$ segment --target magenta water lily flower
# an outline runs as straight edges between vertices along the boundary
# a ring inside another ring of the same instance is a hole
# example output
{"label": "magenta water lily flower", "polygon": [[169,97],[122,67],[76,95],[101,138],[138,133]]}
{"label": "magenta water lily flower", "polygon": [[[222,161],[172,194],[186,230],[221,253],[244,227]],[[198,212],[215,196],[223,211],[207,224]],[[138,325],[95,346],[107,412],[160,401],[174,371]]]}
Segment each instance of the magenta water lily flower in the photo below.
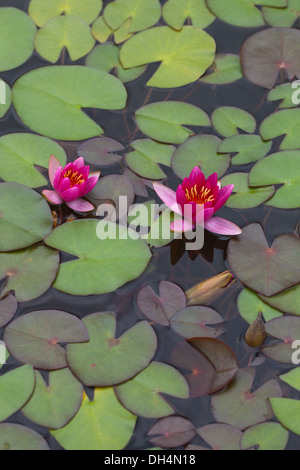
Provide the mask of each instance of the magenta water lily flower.
{"label": "magenta water lily flower", "polygon": [[44,190],[43,193],[44,197],[52,204],[60,204],[65,203],[73,210],[81,212],[87,212],[93,210],[94,206],[89,202],[81,198],[92,190],[98,181],[101,172],[90,173],[90,167],[84,165],[84,158],[79,158],[72,163],[68,164],[63,168],[57,158],[52,155],[49,162],[49,178],[54,190]]}
{"label": "magenta water lily flower", "polygon": [[[175,213],[182,217],[174,221],[171,225],[172,232],[187,232],[195,228],[196,224],[203,225],[208,231],[222,235],[239,235],[242,231],[238,226],[229,221],[213,215],[223,206],[230,196],[235,185],[228,185],[222,188],[216,173],[213,174],[206,179],[201,170],[196,166],[192,171],[189,177],[184,179],[181,185],[179,185],[176,192],[159,183],[153,183],[153,188],[163,202]],[[189,217],[185,216],[188,212]],[[188,206],[189,210],[185,210]]]}

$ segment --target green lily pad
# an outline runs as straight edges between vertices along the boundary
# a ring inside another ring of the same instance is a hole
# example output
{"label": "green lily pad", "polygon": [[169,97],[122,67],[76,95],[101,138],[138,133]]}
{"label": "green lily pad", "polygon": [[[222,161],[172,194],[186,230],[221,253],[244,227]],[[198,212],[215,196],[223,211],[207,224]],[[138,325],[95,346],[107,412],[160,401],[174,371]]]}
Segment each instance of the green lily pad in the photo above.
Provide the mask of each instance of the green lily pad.
{"label": "green lily pad", "polygon": [[252,188],[248,186],[248,173],[232,173],[222,178],[222,187],[230,184],[234,184],[234,188],[233,193],[226,203],[226,206],[231,208],[246,209],[254,208],[261,205],[267,201],[274,195],[275,191],[275,187],[273,186],[258,187]]}
{"label": "green lily pad", "polygon": [[114,36],[114,40],[116,44],[120,44],[130,38],[134,33],[129,33],[129,29],[131,24],[131,20],[126,21],[121,27],[114,31],[107,25],[105,21],[103,16],[101,16],[92,24],[92,33],[95,38],[101,43],[105,43],[111,36]]}
{"label": "green lily pad", "polygon": [[240,129],[251,134],[255,132],[256,124],[255,118],[251,114],[244,110],[236,107],[224,106],[216,109],[213,113],[211,117],[213,126],[219,134],[225,137],[229,137],[239,134],[238,130]]}
{"label": "green lily pad", "polygon": [[8,294],[8,295],[0,300],[0,328],[4,326],[10,322],[10,321],[14,316],[16,312],[18,307],[16,298],[12,294]]}
{"label": "green lily pad", "polygon": [[267,203],[269,206],[288,209],[298,208],[300,204],[300,177],[298,169],[299,167],[300,151],[286,151],[275,153],[258,162],[251,170],[249,176],[249,185],[253,187],[260,186],[266,186],[272,184],[282,184],[275,194]]}
{"label": "green lily pad", "polygon": [[272,114],[265,119],[262,124],[260,130],[261,135],[264,140],[270,140],[280,136],[285,135],[285,137],[282,142],[280,146],[280,150],[289,150],[298,149],[300,146],[300,139],[299,135],[300,125],[300,109],[286,109]]}
{"label": "green lily pad", "polygon": [[87,386],[108,386],[118,384],[131,378],[145,368],[149,364],[155,353],[157,345],[157,339],[153,329],[147,321],[139,322],[116,339],[116,315],[111,312],[103,312],[90,315],[82,321],[87,329],[90,339],[87,344],[67,345],[67,358],[69,366],[75,375]]}
{"label": "green lily pad", "polygon": [[187,140],[194,132],[182,126],[184,124],[191,126],[210,126],[210,120],[206,113],[201,109],[188,103],[171,101],[166,101],[164,102],[153,103],[140,108],[135,114],[136,122],[141,131],[150,137],[160,142],[166,143],[181,144]]}
{"label": "green lily pad", "polygon": [[[289,438],[289,434],[287,430],[277,423],[270,422],[268,423],[262,423],[247,429],[243,434],[241,441],[241,449],[246,450],[257,446],[259,451],[277,451],[285,449]],[[274,400],[280,400],[279,398]]]}
{"label": "green lily pad", "polygon": [[156,62],[161,62],[159,68],[146,85],[161,88],[168,88],[179,87],[195,81],[202,76],[214,60],[216,45],[214,39],[204,31],[190,26],[184,26],[182,30],[178,32],[166,26],[161,26],[150,29],[137,34],[130,39],[121,47],[120,58],[123,67],[129,68]]}
{"label": "green lily pad", "polygon": [[109,138],[103,137],[101,138],[97,138],[91,139],[85,142],[77,149],[77,153],[79,157],[83,157],[86,162],[101,166],[108,166],[117,163],[123,158],[114,152],[119,152],[124,150],[124,146],[118,142]]}
{"label": "green lily pad", "polygon": [[204,306],[191,306],[177,312],[171,319],[170,324],[172,328],[176,333],[185,338],[200,337],[217,338],[223,333],[222,329],[209,326],[207,325],[223,324],[223,318],[212,308]]}
{"label": "green lily pad", "polygon": [[52,435],[65,450],[115,450],[121,450],[127,445],[134,431],[137,417],[125,409],[118,400],[112,388],[95,388],[94,399],[91,403],[85,394],[80,410],[70,422],[64,427],[58,430],[51,431]]}
{"label": "green lily pad", "polygon": [[292,27],[299,17],[300,13],[300,0],[287,0],[287,7],[278,9],[276,8],[264,7],[262,10],[263,16],[266,22],[270,25],[274,27]]}
{"label": "green lily pad", "polygon": [[271,398],[270,402],[276,417],[284,427],[296,434],[300,436],[300,401],[286,398]]}
{"label": "green lily pad", "polygon": [[31,421],[46,428],[57,429],[62,427],[73,418],[81,406],[83,393],[83,387],[72,374],[68,368],[60,370],[49,372],[49,385],[46,384],[41,374],[35,370],[36,385],[33,394],[28,403],[22,408],[22,413]]}
{"label": "green lily pad", "polygon": [[104,11],[104,19],[108,26],[115,30],[117,30],[126,20],[130,19],[131,21],[129,31],[131,33],[141,31],[155,25],[161,16],[161,6],[159,0],[143,0],[142,2],[139,0],[116,0],[107,5]]}
{"label": "green lily pad", "polygon": [[255,321],[259,312],[263,313],[264,318],[267,322],[275,318],[282,316],[281,312],[273,308],[266,303],[254,292],[249,289],[244,288],[241,292],[238,298],[238,305],[239,311],[244,320],[251,324]]}
{"label": "green lily pad", "polygon": [[238,153],[231,160],[233,165],[242,165],[250,163],[255,162],[263,158],[271,150],[272,146],[272,142],[264,142],[259,135],[247,135],[241,134],[243,135],[236,135],[226,138],[220,145],[217,152],[224,153]]}
{"label": "green lily pad", "polygon": [[214,423],[197,429],[198,434],[205,442],[211,446],[213,450],[219,450],[223,451],[234,450],[241,450],[240,445],[241,437],[243,435],[239,429],[225,424]]}
{"label": "green lily pad", "polygon": [[241,60],[243,73],[248,80],[253,83],[262,87],[269,89],[273,88],[282,72],[285,71],[291,80],[294,76],[300,77],[300,68],[299,64],[300,56],[300,51],[293,46],[300,41],[300,31],[296,29],[282,28],[268,28],[254,34],[246,40],[241,49]]}
{"label": "green lily pad", "polygon": [[177,30],[181,30],[186,20],[190,19],[193,26],[198,28],[203,29],[210,25],[215,19],[215,17],[207,7],[205,1],[206,0],[168,0],[163,7],[162,14],[163,18],[168,25]]}
{"label": "green lily pad", "polygon": [[127,93],[122,83],[115,77],[102,71],[96,70],[81,66],[53,66],[39,68],[24,75],[16,82],[13,88],[13,102],[19,116],[24,123],[37,133],[59,140],[81,140],[97,136],[103,133],[102,128],[92,120],[83,112],[81,108],[122,109],[126,106]]}
{"label": "green lily pad", "polygon": [[156,362],[152,362],[149,366],[135,377],[129,381],[116,387],[116,392],[117,396],[121,402],[128,410],[137,415],[148,418],[158,418],[168,416],[174,413],[174,409],[161,394],[165,395],[174,396],[178,398],[185,399],[189,398],[189,388],[187,383],[181,374],[175,369],[168,365]]}
{"label": "green lily pad", "polygon": [[222,154],[218,153],[218,148],[222,140],[213,135],[203,134],[191,138],[183,144],[174,152],[172,160],[172,167],[174,171],[179,177],[183,179],[192,171],[195,166],[199,166],[206,177],[216,172],[220,178],[227,170],[230,164],[230,154]]}
{"label": "green lily pad", "polygon": [[294,388],[298,391],[300,391],[300,367],[297,367],[286,373],[280,376],[280,379],[289,385]]}
{"label": "green lily pad", "polygon": [[[124,284],[140,276],[145,269],[151,257],[151,253],[145,242],[137,238],[133,239],[129,236],[134,236],[133,231],[124,227],[118,226],[111,222],[91,220],[80,220],[70,222],[55,229],[45,241],[49,245],[78,257],[79,259],[61,264],[54,286],[59,290],[75,295],[87,295],[100,294],[113,291]],[[99,240],[97,233],[104,237],[106,227],[111,233],[112,239],[107,238]],[[119,233],[119,239],[116,233],[117,229]]]}
{"label": "green lily pad", "polygon": [[28,401],[34,389],[35,379],[33,368],[29,365],[24,365],[4,374],[0,376],[0,421],[3,421],[22,408],[24,404]]}
{"label": "green lily pad", "polygon": [[300,316],[300,286],[298,285],[284,292],[283,292],[276,296],[268,297],[261,296],[264,302],[268,303],[272,307],[281,311],[282,312]]}
{"label": "green lily pad", "polygon": [[231,0],[224,9],[224,0],[206,0],[207,5],[212,12],[220,19],[232,25],[244,27],[256,27],[265,25],[264,19],[260,10],[257,6],[264,5],[274,7],[286,7],[286,0]]}
{"label": "green lily pad", "polygon": [[12,355],[21,362],[31,364],[36,368],[46,370],[63,369],[67,366],[65,350],[58,343],[83,342],[89,341],[89,337],[83,323],[75,316],[65,312],[53,310],[45,310],[32,312],[22,316],[13,321],[5,330],[4,339],[7,348]]}
{"label": "green lily pad", "polygon": [[75,61],[88,54],[95,45],[95,41],[91,33],[89,25],[83,20],[75,16],[66,15],[62,16],[58,16],[48,21],[37,33],[35,37],[35,47],[38,53],[44,58],[50,62],[55,63],[59,60],[62,50],[66,48],[72,61]]}
{"label": "green lily pad", "polygon": [[212,397],[212,409],[215,419],[220,422],[234,426],[241,430],[262,422],[272,419],[273,413],[268,400],[272,397],[281,397],[281,391],[279,385],[276,380],[271,380],[267,382],[254,392],[252,392],[252,388],[255,374],[255,369],[241,369],[238,373],[233,381],[229,385],[225,391]]}
{"label": "green lily pad", "polygon": [[153,180],[159,180],[164,178],[167,176],[158,164],[162,164],[169,167],[171,163],[172,156],[175,150],[175,146],[163,144],[147,139],[141,139],[135,141],[130,144],[134,151],[126,154],[126,161],[130,169],[132,170],[141,177]]}
{"label": "green lily pad", "polygon": [[8,423],[0,424],[0,449],[3,450],[27,451],[32,450],[46,451],[50,450],[50,449],[46,441],[38,434],[34,431],[29,428],[22,426],[18,424]]}
{"label": "green lily pad", "polygon": [[219,85],[228,84],[236,81],[243,77],[241,68],[240,59],[239,55],[229,54],[217,54],[214,62],[210,69],[208,69],[208,74],[204,75],[200,80],[201,82],[214,85]]}
{"label": "green lily pad", "polygon": [[6,181],[19,183],[34,188],[47,185],[49,181],[34,167],[37,165],[48,170],[49,160],[51,155],[55,155],[63,167],[66,165],[66,154],[62,147],[50,139],[32,134],[20,133],[8,134],[0,137],[0,177]]}
{"label": "green lily pad", "polygon": [[279,105],[279,109],[283,109],[294,108],[298,106],[298,104],[294,103],[293,104],[293,99],[292,99],[295,92],[295,88],[292,88],[291,84],[289,83],[284,83],[286,84],[279,85],[274,88],[269,92],[268,97],[268,101],[277,101],[282,100]]}
{"label": "green lily pad", "polygon": [[31,0],[28,11],[30,16],[39,27],[41,27],[50,19],[63,14],[76,16],[84,20],[90,24],[96,19],[101,11],[103,2],[100,0],[85,0],[84,3],[80,0],[51,0],[51,3],[47,0]]}
{"label": "green lily pad", "polygon": [[59,253],[56,251],[44,246],[37,246],[22,250],[8,253],[0,253],[0,279],[7,278],[4,289],[2,291],[2,296],[14,290],[17,302],[25,302],[37,298],[43,294],[49,289],[55,278],[59,267]]}
{"label": "green lily pad", "polygon": [[152,427],[148,433],[148,436],[151,436],[150,442],[154,445],[161,446],[159,447],[170,449],[183,446],[192,440],[196,433],[196,431],[192,423],[188,419],[178,416],[173,417],[167,417],[160,420]]}
{"label": "green lily pad", "polygon": [[284,363],[292,364],[293,349],[292,346],[293,342],[300,338],[300,318],[296,317],[288,316],[283,317],[274,319],[270,321],[266,324],[266,332],[271,336],[281,341],[272,342],[262,348],[262,352],[268,357],[276,361]]}
{"label": "green lily pad", "polygon": [[33,244],[43,239],[52,230],[53,221],[50,209],[44,198],[34,191],[22,185],[14,183],[1,183],[0,188],[0,226],[1,230],[0,245],[0,251],[10,251],[23,248]]}
{"label": "green lily pad", "polygon": [[129,69],[124,69],[121,64],[119,58],[119,54],[120,50],[118,46],[114,45],[113,43],[107,42],[96,47],[88,56],[86,60],[86,66],[107,72],[114,70],[119,79],[124,83],[129,82],[136,79],[142,75],[145,71],[147,67],[143,66],[136,67]]}
{"label": "green lily pad", "polygon": [[7,360],[9,356],[9,352],[7,350],[3,341],[0,341],[0,370],[5,365]]}
{"label": "green lily pad", "polygon": [[10,108],[11,104],[11,90],[8,84],[1,79],[0,80],[0,118],[3,118],[6,114]]}
{"label": "green lily pad", "polygon": [[34,48],[34,44],[33,44],[36,28],[33,22],[29,16],[19,9],[8,7],[1,7],[0,28],[0,43],[2,46],[2,51],[0,59],[0,71],[4,71],[13,69],[21,65],[29,59],[33,52]]}
{"label": "green lily pad", "polygon": [[241,235],[230,240],[228,248],[228,262],[239,280],[248,287],[257,292],[266,296],[272,296],[300,282],[300,269],[298,261],[300,254],[300,240],[295,236],[287,234],[277,237],[273,243],[272,247],[269,246],[261,226],[257,223],[253,223],[243,228],[243,231]]}

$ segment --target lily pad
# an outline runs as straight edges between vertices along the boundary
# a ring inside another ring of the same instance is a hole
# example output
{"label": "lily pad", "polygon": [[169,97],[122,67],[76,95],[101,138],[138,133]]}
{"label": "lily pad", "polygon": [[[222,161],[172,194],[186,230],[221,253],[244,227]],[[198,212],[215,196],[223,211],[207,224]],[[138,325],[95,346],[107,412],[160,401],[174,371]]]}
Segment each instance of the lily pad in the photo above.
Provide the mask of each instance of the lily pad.
{"label": "lily pad", "polygon": [[161,62],[159,68],[146,85],[161,88],[168,88],[179,87],[195,81],[202,76],[214,60],[216,47],[214,39],[204,31],[190,26],[184,26],[182,30],[178,32],[166,26],[159,26],[137,34],[130,39],[121,47],[120,58],[123,67],[128,68],[144,65],[155,62]]}
{"label": "lily pad", "polygon": [[259,312],[263,313],[264,318],[267,322],[275,318],[282,316],[281,312],[273,308],[266,303],[254,292],[249,289],[244,288],[241,292],[238,298],[238,305],[239,311],[244,320],[251,324],[255,321]]}
{"label": "lily pad", "polygon": [[152,103],[141,108],[135,113],[136,122],[141,131],[153,139],[164,143],[181,144],[187,140],[194,132],[189,129],[182,126],[182,124],[193,126],[210,126],[210,120],[206,113],[201,109],[193,105],[184,102],[164,101],[165,102]]}
{"label": "lily pad", "polygon": [[47,169],[49,164],[49,157],[54,154],[64,168],[66,161],[66,154],[62,147],[50,139],[32,134],[22,133],[13,133],[0,137],[0,177],[6,181],[19,183],[34,188],[47,185],[48,181],[35,167],[35,165]]}
{"label": "lily pad", "polygon": [[13,69],[21,65],[29,59],[33,52],[34,48],[33,40],[36,32],[36,28],[33,22],[29,16],[19,9],[8,7],[1,7],[0,28],[0,43],[2,46],[2,51],[0,59],[0,71],[4,71]]}
{"label": "lily pad", "polygon": [[272,397],[281,397],[281,391],[279,385],[276,380],[270,380],[254,392],[252,392],[252,388],[255,374],[255,369],[239,370],[234,380],[229,385],[225,391],[212,397],[212,411],[217,421],[234,426],[241,430],[262,422],[272,419],[273,413],[268,400]]}
{"label": "lily pad", "polygon": [[209,326],[207,325],[223,324],[223,319],[213,308],[202,306],[192,306],[179,311],[171,318],[170,324],[172,328],[176,333],[185,338],[200,337],[217,338],[223,333],[222,329]]}
{"label": "lily pad", "polygon": [[81,18],[90,24],[96,19],[101,11],[103,2],[100,0],[85,0],[84,4],[81,0],[51,0],[51,3],[47,0],[31,0],[28,11],[30,16],[39,27],[41,27],[49,20],[59,15],[73,15]]}
{"label": "lily pad", "polygon": [[294,103],[293,104],[293,99],[292,99],[295,92],[295,88],[292,88],[291,84],[289,83],[284,83],[286,84],[279,85],[274,88],[269,92],[268,97],[268,101],[277,101],[282,100],[279,105],[279,109],[283,109],[294,108],[298,106],[298,104]]}
{"label": "lily pad", "polygon": [[18,424],[8,423],[0,424],[0,449],[3,450],[27,451],[32,450],[46,451],[50,450],[50,449],[46,441],[37,433],[29,428],[23,426]]}
{"label": "lily pad", "polygon": [[272,307],[281,311],[282,312],[300,316],[300,286],[298,285],[283,292],[276,296],[268,297],[261,296],[264,302],[268,303]]}
{"label": "lily pad", "polygon": [[300,436],[300,401],[286,398],[271,398],[270,401],[273,410],[276,417],[284,427],[296,434]]}
{"label": "lily pad", "polygon": [[300,270],[298,261],[300,254],[300,240],[295,236],[287,234],[277,237],[273,243],[272,247],[269,247],[262,228],[259,224],[253,223],[243,228],[242,234],[238,237],[230,240],[228,248],[228,261],[232,269],[240,281],[253,290],[268,297],[276,294],[300,282]]}
{"label": "lily pad", "polygon": [[253,187],[260,186],[266,186],[272,184],[282,184],[273,197],[267,201],[267,205],[285,209],[289,209],[298,208],[300,205],[300,176],[298,171],[300,158],[300,151],[287,151],[275,153],[258,162],[251,170],[249,176],[249,185]]}
{"label": "lily pad", "polygon": [[263,158],[271,150],[272,146],[272,142],[264,142],[259,135],[246,135],[236,135],[226,138],[220,145],[217,152],[224,153],[238,153],[231,160],[233,165],[242,165],[250,163],[255,162]]}
{"label": "lily pad", "polygon": [[214,423],[197,429],[198,435],[208,444],[212,447],[212,450],[228,451],[229,450],[241,450],[240,445],[241,438],[243,434],[239,429],[225,424]]}
{"label": "lily pad", "polygon": [[77,149],[77,153],[79,157],[83,157],[85,161],[94,165],[98,165],[104,167],[112,165],[120,161],[123,158],[114,152],[120,152],[124,150],[124,146],[118,142],[109,138],[103,137],[101,138],[97,138],[91,139],[85,142]]}
{"label": "lily pad", "polygon": [[163,18],[168,25],[177,30],[181,30],[183,26],[187,19],[191,20],[192,25],[198,28],[203,29],[210,25],[215,19],[215,17],[207,7],[205,1],[206,0],[168,0],[163,7],[162,14]]}
{"label": "lily pad", "polygon": [[122,109],[126,106],[127,93],[122,83],[115,77],[105,72],[81,66],[52,66],[39,68],[24,75],[16,82],[13,88],[13,102],[19,116],[24,123],[37,133],[59,140],[82,140],[97,136],[103,133],[103,129],[83,112],[81,108],[116,109]]}
{"label": "lily pad", "polygon": [[90,339],[87,344],[67,345],[67,358],[69,366],[75,375],[87,386],[108,386],[118,384],[133,377],[147,366],[153,357],[155,353],[157,345],[157,339],[153,329],[146,321],[138,323],[120,336],[116,338],[116,315],[111,312],[103,312],[90,315],[82,321],[87,329]]}
{"label": "lily pad", "polygon": [[[277,451],[285,449],[289,438],[289,434],[287,430],[277,423],[270,422],[268,423],[262,423],[247,429],[243,434],[241,441],[241,449],[246,450],[255,447],[261,451]],[[274,400],[280,400],[279,398]]]}
{"label": "lily pad", "polygon": [[159,285],[159,297],[150,286],[146,286],[139,291],[137,298],[137,304],[142,313],[149,319],[157,323],[165,326],[169,326],[170,320],[176,312],[185,308],[186,304],[186,298],[184,293],[180,287],[168,281],[161,281]]}
{"label": "lily pad", "polygon": [[22,408],[24,404],[28,401],[34,390],[35,380],[34,372],[32,366],[28,365],[24,365],[8,372],[5,374],[0,376],[0,421],[3,421]]}
{"label": "lily pad", "polygon": [[8,84],[1,79],[0,80],[0,118],[3,118],[6,114],[10,108],[11,104],[11,90]]}
{"label": "lily pad", "polygon": [[230,137],[239,134],[239,129],[249,133],[254,133],[256,127],[256,123],[255,119],[251,114],[244,110],[236,107],[224,106],[216,109],[213,113],[211,117],[213,125],[219,134],[225,137]]}
{"label": "lily pad", "polygon": [[58,343],[86,342],[90,339],[85,328],[81,321],[75,316],[65,312],[53,310],[45,310],[32,312],[22,316],[13,321],[5,330],[4,339],[7,348],[12,355],[21,362],[31,364],[36,368],[45,370],[64,369],[67,365],[65,351]]}
{"label": "lily pad", "polygon": [[241,209],[248,209],[257,207],[269,200],[273,196],[275,192],[275,187],[273,186],[258,187],[252,188],[248,186],[248,173],[232,173],[222,178],[221,182],[223,187],[230,184],[234,184],[234,188],[233,193],[226,203],[226,207]]}
{"label": "lily pad", "polygon": [[2,293],[3,296],[11,291],[14,291],[17,302],[25,302],[37,298],[43,294],[49,289],[55,278],[59,267],[59,253],[56,251],[44,246],[35,246],[30,248],[18,251],[0,254],[0,279],[7,278]]}
{"label": "lily pad", "polygon": [[123,170],[123,175],[127,177],[132,184],[133,187],[136,195],[139,196],[144,197],[148,197],[148,193],[146,185],[148,182],[147,180],[143,179],[136,174],[128,168],[125,168],[124,172]]}
{"label": "lily pad", "polygon": [[112,388],[96,388],[94,394],[94,400],[90,402],[88,398],[85,394],[80,410],[70,422],[64,427],[58,430],[51,431],[52,435],[65,450],[116,450],[121,450],[127,445],[134,431],[137,417],[125,409],[118,400]]}
{"label": "lily pad", "polygon": [[142,2],[139,0],[116,0],[105,7],[104,14],[104,21],[114,30],[118,29],[126,20],[130,19],[131,21],[129,31],[131,33],[141,31],[155,25],[161,16],[161,6],[159,0],[143,0]]}
{"label": "lily pad", "polygon": [[174,413],[174,409],[162,395],[174,396],[178,398],[185,399],[189,398],[189,388],[187,383],[181,374],[175,369],[168,365],[156,362],[152,362],[149,366],[135,377],[129,381],[116,387],[116,393],[120,401],[128,410],[137,415],[148,418],[158,418],[167,416]]}
{"label": "lily pad", "polygon": [[41,374],[37,371],[35,371],[36,384],[34,392],[28,403],[22,409],[22,413],[31,421],[46,428],[57,429],[62,427],[73,418],[81,406],[83,393],[83,387],[72,374],[68,368],[60,370],[49,372],[49,385],[46,384]]}
{"label": "lily pad", "polygon": [[114,36],[114,40],[116,44],[120,44],[130,38],[134,33],[129,33],[129,29],[131,24],[131,20],[130,19],[124,23],[116,30],[112,30],[106,23],[103,16],[101,16],[92,24],[92,33],[95,38],[101,43],[105,43],[111,36]]}
{"label": "lily pad", "polygon": [[299,64],[300,58],[300,51],[293,46],[300,41],[300,31],[296,29],[282,28],[269,28],[256,33],[246,40],[241,49],[241,57],[242,69],[244,74],[248,80],[255,84],[269,89],[273,88],[277,81],[280,72],[285,71],[290,79],[295,76],[300,77],[300,68]]}
{"label": "lily pad", "polygon": [[144,178],[147,178],[153,180],[159,180],[165,178],[166,176],[159,164],[162,164],[166,166],[170,166],[173,153],[174,153],[175,147],[171,145],[162,144],[148,139],[141,139],[135,141],[130,144],[134,151],[126,154],[126,161],[128,165],[135,173]]}
{"label": "lily pad", "polygon": [[206,0],[208,7],[217,17],[226,22],[235,26],[248,27],[248,28],[262,26],[265,24],[261,11],[257,6],[264,5],[274,7],[286,7],[286,0],[231,0],[224,9],[224,4],[223,0]]}
{"label": "lily pad", "polygon": [[82,57],[88,54],[95,45],[95,41],[91,33],[89,25],[83,20],[75,16],[65,15],[63,16],[58,16],[48,21],[37,33],[35,37],[35,47],[38,53],[44,58],[50,62],[55,63],[59,60],[62,50],[66,48],[72,61],[76,61]]}
{"label": "lily pad", "polygon": [[136,79],[142,75],[145,71],[147,67],[145,66],[136,67],[129,69],[124,69],[121,64],[119,58],[119,54],[120,50],[118,46],[114,45],[113,43],[107,42],[107,43],[97,46],[88,56],[86,60],[86,66],[107,72],[114,70],[119,79],[124,83],[129,82]]}
{"label": "lily pad", "polygon": [[218,153],[218,148],[222,140],[213,135],[203,134],[191,138],[177,149],[174,153],[172,159],[172,167],[175,173],[182,179],[192,171],[195,166],[199,166],[204,174],[206,178],[215,172],[217,173],[219,178],[226,172],[230,164],[230,154],[222,154]]}
{"label": "lily pad", "polygon": [[292,346],[293,342],[300,338],[300,318],[296,317],[288,316],[284,316],[286,317],[277,318],[270,321],[265,325],[267,333],[271,336],[280,340],[280,341],[271,342],[262,349],[262,352],[268,357],[276,361],[292,364],[292,359],[293,351]]}
{"label": "lily pad", "polygon": [[262,10],[263,16],[266,22],[270,25],[274,27],[292,27],[299,17],[300,13],[300,0],[287,0],[287,7],[278,9],[276,8],[264,7]]}
{"label": "lily pad", "polygon": [[298,149],[300,146],[300,139],[299,135],[300,123],[300,109],[287,109],[270,115],[264,120],[261,126],[260,131],[261,135],[264,140],[270,140],[280,136],[285,135],[285,137],[282,141],[280,148],[282,150],[289,150]]}
{"label": "lily pad", "polygon": [[[92,220],[77,220],[63,225],[55,229],[45,240],[48,245],[78,257],[78,259],[61,264],[54,286],[59,290],[75,295],[87,295],[100,294],[113,291],[124,284],[140,276],[147,266],[151,257],[151,253],[145,242],[135,236],[132,230],[117,225],[111,222]],[[103,238],[109,235],[113,238]],[[106,229],[111,232],[106,234]]]}
{"label": "lily pad", "polygon": [[240,59],[239,55],[229,54],[216,54],[215,61],[207,72],[209,72],[200,79],[201,82],[214,85],[219,85],[228,84],[236,81],[242,78],[243,76],[241,68]]}
{"label": "lily pad", "polygon": [[297,367],[286,373],[280,376],[280,379],[289,385],[294,388],[298,391],[300,391],[300,367]]}
{"label": "lily pad", "polygon": [[14,316],[17,310],[17,302],[15,297],[11,294],[10,294],[0,300],[0,328],[6,325]]}
{"label": "lily pad", "polygon": [[196,431],[192,423],[188,419],[178,416],[174,417],[170,417],[164,418],[158,421],[150,430],[147,435],[151,437],[150,442],[154,445],[169,449],[182,446],[186,444],[192,440],[196,433]]}

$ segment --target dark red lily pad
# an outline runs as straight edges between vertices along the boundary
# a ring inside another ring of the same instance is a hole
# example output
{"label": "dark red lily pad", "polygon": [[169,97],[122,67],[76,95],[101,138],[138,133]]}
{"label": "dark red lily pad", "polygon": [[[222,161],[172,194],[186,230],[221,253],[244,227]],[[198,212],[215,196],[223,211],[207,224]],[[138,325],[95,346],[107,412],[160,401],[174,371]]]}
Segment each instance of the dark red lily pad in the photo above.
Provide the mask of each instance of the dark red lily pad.
{"label": "dark red lily pad", "polygon": [[265,324],[268,335],[278,339],[280,341],[273,342],[265,346],[262,351],[266,356],[272,359],[280,362],[292,364],[292,356],[294,352],[293,347],[292,349],[293,342],[300,339],[300,318],[291,316],[284,316],[272,320]]}
{"label": "dark red lily pad", "polygon": [[202,439],[208,444],[212,447],[212,450],[220,450],[224,451],[233,450],[241,450],[240,443],[243,433],[237,428],[226,424],[214,423],[197,429],[197,432]]}
{"label": "dark red lily pad", "polygon": [[277,294],[282,291],[299,283],[300,281],[300,239],[293,235],[288,234],[279,236],[273,243],[272,247],[269,246],[262,228],[259,224],[255,223],[243,228],[242,234],[238,237],[231,239],[228,248],[228,261],[232,269],[240,281],[248,287],[253,290],[268,297]]}
{"label": "dark red lily pad", "polygon": [[14,296],[15,295],[9,294],[8,295],[0,300],[0,328],[6,325],[12,319],[15,314],[17,310],[17,301]]}
{"label": "dark red lily pad", "polygon": [[246,40],[241,50],[241,55],[242,69],[244,74],[249,80],[257,85],[270,89],[274,87],[281,72],[285,71],[289,79],[296,77],[300,77],[300,49],[296,46],[300,41],[300,32],[298,29],[282,28],[270,28],[256,33]]}
{"label": "dark red lily pad", "polygon": [[196,434],[196,431],[193,425],[188,419],[177,416],[171,417],[164,418],[158,421],[151,429],[148,433],[148,436],[157,436],[150,439],[150,442],[155,445],[165,448],[175,448],[186,444],[191,441]]}
{"label": "dark red lily pad", "polygon": [[116,163],[120,161],[122,157],[114,153],[124,150],[123,145],[116,141],[112,139],[105,137],[101,138],[97,138],[91,139],[85,142],[78,148],[77,152],[78,156],[83,157],[86,162],[101,166],[108,166]]}

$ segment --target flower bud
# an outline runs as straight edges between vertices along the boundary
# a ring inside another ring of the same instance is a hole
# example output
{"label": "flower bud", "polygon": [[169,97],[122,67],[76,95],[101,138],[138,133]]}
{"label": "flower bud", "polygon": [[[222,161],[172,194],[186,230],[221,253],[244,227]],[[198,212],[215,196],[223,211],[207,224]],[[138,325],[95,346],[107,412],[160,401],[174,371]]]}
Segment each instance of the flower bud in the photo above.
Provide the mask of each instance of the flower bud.
{"label": "flower bud", "polygon": [[262,312],[259,312],[257,319],[251,324],[247,331],[245,336],[245,340],[248,345],[252,347],[257,347],[261,346],[264,342],[266,338],[266,331],[264,322],[262,316]]}
{"label": "flower bud", "polygon": [[214,300],[222,294],[226,288],[234,282],[233,276],[230,271],[226,271],[201,282],[190,289],[186,291],[187,305],[190,306],[195,305],[208,304]]}

